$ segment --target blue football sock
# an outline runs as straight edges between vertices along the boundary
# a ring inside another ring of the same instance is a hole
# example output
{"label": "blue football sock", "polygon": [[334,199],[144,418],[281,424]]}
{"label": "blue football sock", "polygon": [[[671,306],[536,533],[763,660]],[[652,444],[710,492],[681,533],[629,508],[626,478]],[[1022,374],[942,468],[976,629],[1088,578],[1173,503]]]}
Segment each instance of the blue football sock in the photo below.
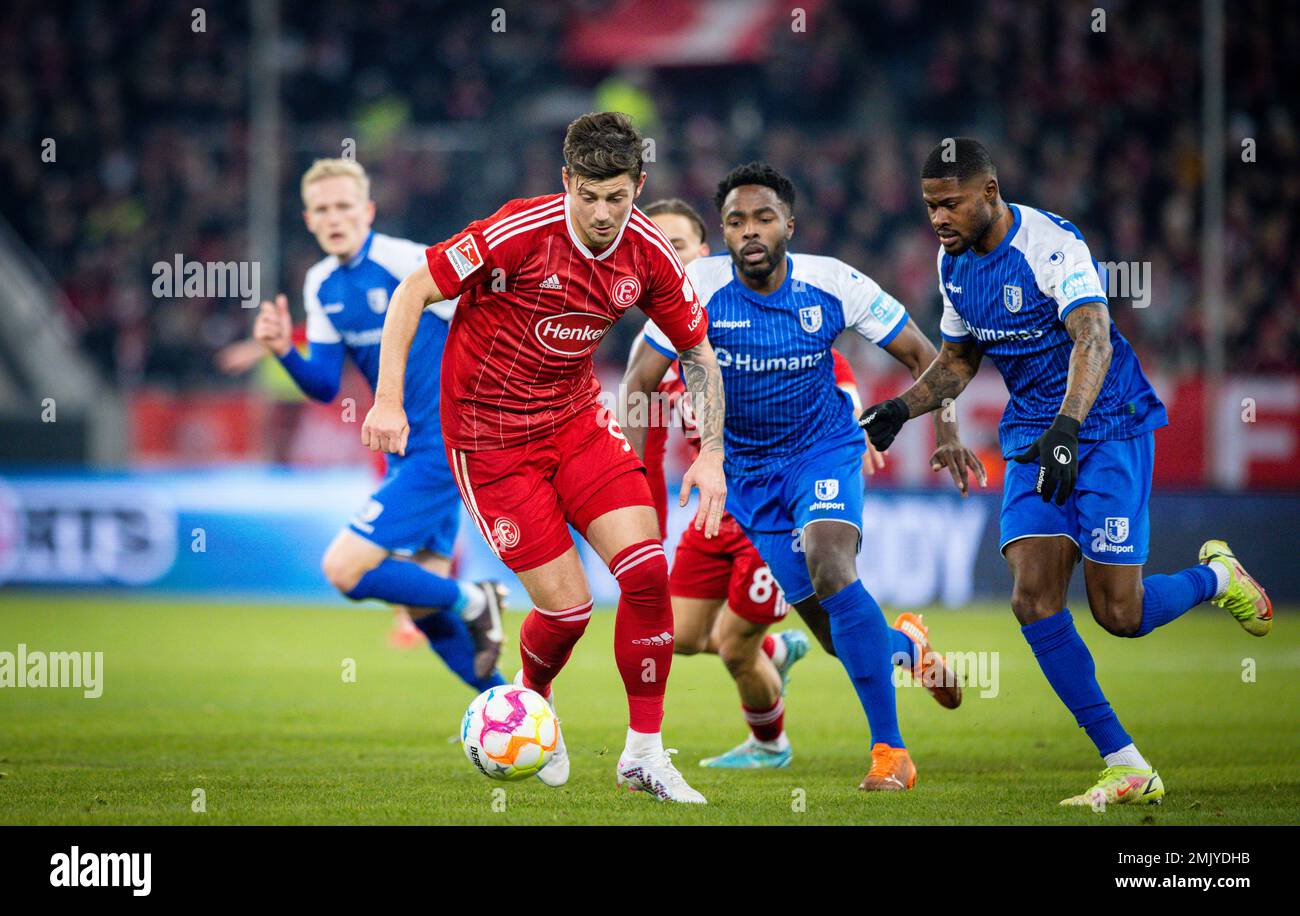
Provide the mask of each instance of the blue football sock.
{"label": "blue football sock", "polygon": [[476,677],[474,669],[475,647],[465,623],[458,614],[450,611],[437,611],[413,620],[414,625],[423,632],[432,648],[442,659],[451,671],[467,684],[480,692],[507,683],[498,670],[483,678]]}
{"label": "blue football sock", "polygon": [[1191,608],[1213,597],[1217,589],[1217,579],[1213,570],[1207,565],[1198,565],[1172,575],[1151,575],[1143,580],[1144,592],[1140,628],[1131,636],[1141,637],[1179,617]]}
{"label": "blue football sock", "polygon": [[[832,639],[837,656],[849,675],[869,722],[872,744],[882,743],[899,749],[905,746],[899,729],[892,678],[893,667],[891,654],[896,640],[889,634],[897,632],[887,626],[879,606],[858,580],[820,603],[828,614]],[[902,633],[897,633],[907,645],[904,651],[910,654],[911,644]]]}
{"label": "blue football sock", "polygon": [[906,664],[911,667],[916,661],[915,644],[900,630],[889,626],[888,635],[890,642],[891,660],[896,664]]}
{"label": "blue football sock", "polygon": [[462,602],[460,585],[456,580],[442,577],[413,562],[386,558],[379,565],[365,573],[352,590],[345,595],[354,600],[373,598],[394,604],[441,609],[456,607],[458,602]]}
{"label": "blue football sock", "polygon": [[1093,658],[1074,625],[1071,613],[1068,608],[1056,614],[1022,627],[1022,632],[1049,683],[1094,743],[1102,756],[1115,752],[1133,742],[1111,708],[1097,681]]}

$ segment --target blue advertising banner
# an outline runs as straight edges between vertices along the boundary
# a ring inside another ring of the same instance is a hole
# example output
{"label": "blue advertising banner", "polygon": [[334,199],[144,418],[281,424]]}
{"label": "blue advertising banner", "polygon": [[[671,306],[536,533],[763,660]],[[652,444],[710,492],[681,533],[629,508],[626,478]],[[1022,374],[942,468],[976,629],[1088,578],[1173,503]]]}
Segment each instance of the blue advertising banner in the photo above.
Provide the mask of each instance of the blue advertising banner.
{"label": "blue advertising banner", "polygon": [[[366,470],[274,470],[241,468],[222,470],[103,473],[22,473],[0,477],[0,586],[131,589],[236,599],[345,604],[320,574],[320,558],[332,538],[366,502],[375,482]],[[998,550],[999,493],[976,493],[967,499],[936,491],[871,490],[865,500],[860,570],[867,586],[885,607],[960,606],[974,600],[1008,600],[1011,581]],[[1300,601],[1300,497],[1287,494],[1163,493],[1152,497],[1151,572],[1171,572],[1193,564],[1201,541],[1212,536],[1229,540],[1279,604]],[[457,546],[460,575],[473,578],[498,578],[510,585],[518,603],[526,601],[520,587],[463,516]],[[595,554],[576,536],[596,601],[607,604],[617,600],[617,584]],[[695,511],[670,507],[668,555]],[[1082,575],[1073,584],[1082,595]]]}

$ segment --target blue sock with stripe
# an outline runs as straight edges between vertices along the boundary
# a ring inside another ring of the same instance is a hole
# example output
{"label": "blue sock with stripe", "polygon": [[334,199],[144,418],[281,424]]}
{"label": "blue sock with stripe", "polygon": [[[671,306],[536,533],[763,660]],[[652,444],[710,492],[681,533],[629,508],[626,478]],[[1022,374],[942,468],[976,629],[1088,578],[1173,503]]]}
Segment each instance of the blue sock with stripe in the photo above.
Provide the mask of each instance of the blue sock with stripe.
{"label": "blue sock with stripe", "polygon": [[1188,610],[1214,597],[1217,587],[1217,578],[1214,571],[1207,565],[1198,565],[1172,575],[1159,574],[1146,577],[1143,581],[1144,590],[1141,622],[1139,628],[1132,636],[1141,637],[1178,618]]}
{"label": "blue sock with stripe", "polygon": [[881,609],[859,580],[819,602],[828,614],[832,640],[837,656],[849,675],[869,722],[872,744],[881,743],[897,748],[905,747],[898,724],[893,681],[893,653],[899,644],[895,634],[907,645],[901,650],[911,655],[911,643],[906,636],[886,625]]}
{"label": "blue sock with stripe", "polygon": [[473,640],[464,622],[457,613],[448,610],[434,612],[413,620],[414,625],[424,634],[434,652],[441,658],[450,670],[469,686],[479,692],[507,683],[499,671],[494,670],[483,678],[476,677],[474,668],[475,648]]}
{"label": "blue sock with stripe", "polygon": [[1113,753],[1132,743],[1103,693],[1096,678],[1095,665],[1090,652],[1075,628],[1070,610],[1066,608],[1054,615],[1021,627],[1022,632],[1049,683],[1103,756]]}
{"label": "blue sock with stripe", "polygon": [[346,597],[356,600],[374,598],[393,604],[440,609],[457,609],[464,604],[461,586],[456,580],[437,575],[414,562],[390,558],[383,559],[379,565],[365,573],[352,590],[346,593]]}

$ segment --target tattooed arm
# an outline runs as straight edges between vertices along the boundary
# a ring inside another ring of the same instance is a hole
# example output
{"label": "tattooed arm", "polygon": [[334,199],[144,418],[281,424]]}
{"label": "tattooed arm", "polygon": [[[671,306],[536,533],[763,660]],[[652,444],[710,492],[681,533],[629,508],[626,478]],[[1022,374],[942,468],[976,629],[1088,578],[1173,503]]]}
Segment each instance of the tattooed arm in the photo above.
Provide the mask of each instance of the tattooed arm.
{"label": "tattooed arm", "polygon": [[1066,391],[1059,413],[1068,416],[1082,424],[1091,408],[1107,375],[1112,355],[1112,348],[1109,337],[1110,323],[1109,313],[1105,304],[1096,302],[1079,305],[1065,317],[1065,326],[1074,343],[1069,363]]}
{"label": "tattooed arm", "polygon": [[700,489],[700,507],[694,522],[695,530],[704,530],[706,537],[713,537],[718,531],[726,500],[726,484],[722,466],[725,405],[722,377],[714,352],[707,338],[689,350],[678,352],[683,380],[688,391],[700,438],[700,455],[684,475],[679,505],[686,506],[692,486]]}
{"label": "tattooed arm", "polygon": [[977,372],[982,359],[982,353],[974,340],[956,342],[945,340],[936,358],[919,378],[899,398],[909,409],[909,416],[913,418],[943,406],[961,393]]}

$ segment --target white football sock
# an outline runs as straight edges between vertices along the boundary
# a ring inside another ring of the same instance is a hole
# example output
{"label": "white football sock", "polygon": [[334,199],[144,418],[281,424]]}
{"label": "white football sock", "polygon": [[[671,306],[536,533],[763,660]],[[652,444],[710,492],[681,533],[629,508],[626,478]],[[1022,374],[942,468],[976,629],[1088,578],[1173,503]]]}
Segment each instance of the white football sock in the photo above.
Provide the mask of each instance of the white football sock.
{"label": "white football sock", "polygon": [[460,581],[458,584],[465,602],[459,612],[463,620],[468,621],[474,620],[486,610],[487,604],[487,599],[484,587],[472,582]]}
{"label": "white football sock", "polygon": [[773,635],[774,646],[771,658],[773,664],[779,668],[786,660],[788,653],[788,648],[784,639],[779,635]]}
{"label": "white football sock", "polygon": [[1127,766],[1139,769],[1150,769],[1150,764],[1140,755],[1135,744],[1131,743],[1115,752],[1104,756],[1104,760],[1107,766]]}
{"label": "white football sock", "polygon": [[1223,596],[1227,589],[1230,583],[1230,571],[1226,562],[1221,560],[1211,560],[1207,565],[1214,571],[1216,578],[1217,584],[1215,593],[1213,597],[1217,599]]}
{"label": "white football sock", "polygon": [[636,759],[644,759],[662,753],[663,747],[661,733],[657,732],[652,734],[640,733],[628,728],[624,756]]}

